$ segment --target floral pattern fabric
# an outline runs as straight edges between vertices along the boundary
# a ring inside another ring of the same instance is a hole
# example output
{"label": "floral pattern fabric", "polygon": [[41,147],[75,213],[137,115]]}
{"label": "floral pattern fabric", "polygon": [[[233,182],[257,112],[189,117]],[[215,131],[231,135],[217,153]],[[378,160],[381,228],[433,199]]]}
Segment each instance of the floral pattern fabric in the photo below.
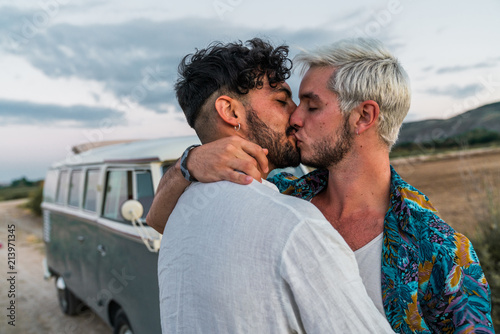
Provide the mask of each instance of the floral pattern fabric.
{"label": "floral pattern fabric", "polygon": [[[391,183],[390,198],[391,206],[386,215],[384,225],[382,259],[382,296],[386,316],[393,329],[398,333],[494,333],[491,317],[491,295],[489,287],[472,244],[465,236],[457,232],[436,215],[436,211],[426,196],[403,180],[391,166]],[[300,178],[284,173],[279,174],[270,179],[283,193],[309,200],[325,188],[328,180],[328,170],[316,170]]]}

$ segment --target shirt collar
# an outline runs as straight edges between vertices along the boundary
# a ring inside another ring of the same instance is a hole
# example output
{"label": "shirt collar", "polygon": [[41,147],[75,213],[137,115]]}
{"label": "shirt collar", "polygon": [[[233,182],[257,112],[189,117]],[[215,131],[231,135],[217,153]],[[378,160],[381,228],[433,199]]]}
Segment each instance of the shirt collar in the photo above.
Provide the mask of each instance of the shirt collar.
{"label": "shirt collar", "polygon": [[403,202],[413,210],[424,211],[430,211],[435,212],[437,211],[432,204],[427,196],[409,184],[404,181],[394,169],[391,165],[390,167],[391,171],[391,191],[390,189],[391,204],[395,205],[396,203]]}
{"label": "shirt collar", "polygon": [[[262,183],[262,185],[263,185],[275,191],[279,192],[279,191],[278,187],[274,184],[264,179],[261,179]],[[255,180],[254,180],[253,182],[259,182]]]}

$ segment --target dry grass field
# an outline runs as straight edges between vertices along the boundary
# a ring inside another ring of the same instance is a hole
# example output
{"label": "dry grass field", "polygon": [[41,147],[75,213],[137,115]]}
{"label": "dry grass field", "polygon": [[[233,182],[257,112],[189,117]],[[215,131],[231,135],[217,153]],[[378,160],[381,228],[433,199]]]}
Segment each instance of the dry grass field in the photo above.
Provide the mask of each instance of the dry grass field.
{"label": "dry grass field", "polygon": [[499,217],[500,197],[500,149],[482,149],[477,150],[460,151],[436,156],[417,157],[393,160],[391,163],[403,179],[427,195],[438,211],[438,215],[458,231],[468,236],[473,236],[478,223],[482,221],[491,221]]}

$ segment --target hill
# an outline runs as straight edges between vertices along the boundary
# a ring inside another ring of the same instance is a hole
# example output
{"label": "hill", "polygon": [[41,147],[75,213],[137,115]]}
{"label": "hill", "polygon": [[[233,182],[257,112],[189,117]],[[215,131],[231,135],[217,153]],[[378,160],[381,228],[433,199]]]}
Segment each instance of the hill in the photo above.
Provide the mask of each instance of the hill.
{"label": "hill", "polygon": [[468,133],[473,133],[476,137],[480,128],[482,135],[490,135],[496,133],[500,133],[500,102],[496,102],[463,113],[448,119],[441,120],[435,119],[413,122],[404,123],[402,127],[398,141],[395,148],[408,143],[423,143],[443,141],[460,136],[467,136]]}

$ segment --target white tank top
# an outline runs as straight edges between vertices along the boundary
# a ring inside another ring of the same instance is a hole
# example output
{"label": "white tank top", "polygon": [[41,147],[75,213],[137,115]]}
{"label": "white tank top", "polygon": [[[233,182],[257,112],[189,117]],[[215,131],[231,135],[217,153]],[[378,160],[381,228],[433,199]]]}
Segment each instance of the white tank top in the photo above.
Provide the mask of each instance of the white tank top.
{"label": "white tank top", "polygon": [[378,310],[385,316],[382,299],[381,280],[381,259],[383,240],[383,232],[366,245],[354,252],[358,265],[361,277],[369,296],[373,301]]}

